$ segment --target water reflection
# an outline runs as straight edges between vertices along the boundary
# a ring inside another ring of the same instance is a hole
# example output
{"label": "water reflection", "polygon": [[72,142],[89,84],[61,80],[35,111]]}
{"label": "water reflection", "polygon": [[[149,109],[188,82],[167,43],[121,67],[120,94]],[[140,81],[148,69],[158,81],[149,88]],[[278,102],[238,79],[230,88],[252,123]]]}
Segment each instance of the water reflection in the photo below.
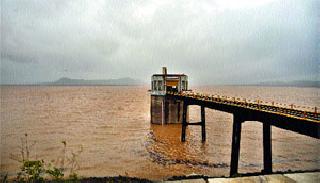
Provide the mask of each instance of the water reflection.
{"label": "water reflection", "polygon": [[216,163],[210,162],[206,155],[208,154],[208,148],[209,148],[207,143],[202,143],[199,139],[194,137],[194,134],[191,128],[187,128],[186,135],[191,138],[182,144],[180,140],[181,132],[181,124],[157,125],[151,124],[150,128],[150,132],[148,136],[148,142],[146,146],[149,156],[153,162],[164,165],[180,164],[192,167],[205,168],[224,168],[228,167],[228,164],[220,162],[221,163]]}

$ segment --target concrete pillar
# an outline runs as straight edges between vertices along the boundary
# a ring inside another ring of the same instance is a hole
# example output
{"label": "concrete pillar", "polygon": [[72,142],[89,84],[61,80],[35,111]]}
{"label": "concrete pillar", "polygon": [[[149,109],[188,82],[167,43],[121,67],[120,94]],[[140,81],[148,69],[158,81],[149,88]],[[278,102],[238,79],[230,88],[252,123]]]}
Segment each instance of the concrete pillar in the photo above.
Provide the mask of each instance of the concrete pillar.
{"label": "concrete pillar", "polygon": [[205,124],[205,110],[204,106],[201,106],[201,125],[202,137],[202,141],[203,143],[206,139],[206,135]]}
{"label": "concrete pillar", "polygon": [[186,102],[183,102],[183,111],[182,126],[181,141],[184,142],[185,142],[186,133],[187,121],[186,122],[187,118],[187,106]]}
{"label": "concrete pillar", "polygon": [[238,173],[238,162],[240,154],[240,150],[241,132],[241,125],[243,121],[241,119],[239,115],[235,114],[234,115],[233,124],[232,141],[231,159],[230,168],[230,178]]}
{"label": "concrete pillar", "polygon": [[271,139],[272,133],[272,128],[270,124],[265,122],[263,124],[263,150],[264,168],[263,173],[269,174],[272,173],[272,137]]}

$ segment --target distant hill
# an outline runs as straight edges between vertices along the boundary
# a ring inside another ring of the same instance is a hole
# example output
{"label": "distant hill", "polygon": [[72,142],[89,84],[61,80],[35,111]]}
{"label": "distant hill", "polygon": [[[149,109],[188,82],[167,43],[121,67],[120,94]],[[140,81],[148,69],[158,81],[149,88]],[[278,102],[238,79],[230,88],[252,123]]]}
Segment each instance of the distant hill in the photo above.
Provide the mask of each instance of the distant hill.
{"label": "distant hill", "polygon": [[73,79],[65,77],[64,77],[55,81],[49,82],[42,82],[37,84],[40,85],[45,85],[64,86],[84,86],[88,85],[90,86],[103,85],[122,86],[131,86],[141,85],[145,84],[141,81],[134,79],[126,77],[126,78],[113,79],[101,80],[93,80],[77,79]]}
{"label": "distant hill", "polygon": [[314,87],[319,88],[320,86],[320,81],[303,80],[298,80],[300,81],[290,81],[286,82],[282,81],[273,81],[261,82],[258,84],[256,85],[261,86],[274,86],[293,87]]}

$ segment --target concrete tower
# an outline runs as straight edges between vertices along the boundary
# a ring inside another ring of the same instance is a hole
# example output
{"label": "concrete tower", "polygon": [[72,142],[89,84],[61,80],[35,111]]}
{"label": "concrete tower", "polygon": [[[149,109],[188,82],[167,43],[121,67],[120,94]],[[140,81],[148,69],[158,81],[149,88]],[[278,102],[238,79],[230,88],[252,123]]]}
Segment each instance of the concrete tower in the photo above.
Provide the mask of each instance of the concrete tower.
{"label": "concrete tower", "polygon": [[[162,70],[162,74],[156,74],[152,75],[151,82],[151,123],[156,124],[165,124],[178,123],[182,123],[183,105],[183,101],[176,100],[171,97],[167,95],[167,91],[174,91],[179,92],[188,90],[188,79],[187,75],[181,74],[167,74],[167,68],[163,66]],[[187,117],[188,120],[188,114]]]}

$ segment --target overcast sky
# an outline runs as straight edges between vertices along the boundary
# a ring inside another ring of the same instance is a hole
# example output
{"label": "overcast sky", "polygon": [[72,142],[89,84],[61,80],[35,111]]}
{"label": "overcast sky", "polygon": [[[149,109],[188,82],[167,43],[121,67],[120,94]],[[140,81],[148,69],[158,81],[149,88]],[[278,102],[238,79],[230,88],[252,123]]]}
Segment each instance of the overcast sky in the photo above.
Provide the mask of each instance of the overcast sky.
{"label": "overcast sky", "polygon": [[319,80],[320,34],[320,0],[313,0],[206,0],[176,0],[151,0],[147,1],[137,0],[100,0],[76,1],[54,0],[1,0],[1,84],[21,84],[55,80],[61,77],[92,79],[102,79],[126,77],[130,77],[149,82],[151,74],[161,72],[161,66],[168,66],[168,73],[186,73],[193,84],[245,84],[264,81],[283,80]]}

